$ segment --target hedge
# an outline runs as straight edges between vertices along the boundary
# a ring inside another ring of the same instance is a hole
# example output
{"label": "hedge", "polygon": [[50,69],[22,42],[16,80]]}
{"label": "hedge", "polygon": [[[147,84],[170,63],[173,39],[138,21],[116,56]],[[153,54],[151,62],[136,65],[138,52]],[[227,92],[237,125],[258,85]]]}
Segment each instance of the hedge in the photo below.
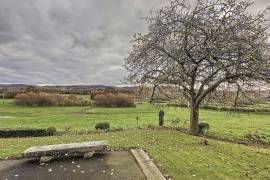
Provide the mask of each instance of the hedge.
{"label": "hedge", "polygon": [[63,95],[50,93],[46,93],[40,92],[42,93],[30,92],[26,92],[28,93],[23,93],[16,95],[15,100],[16,105],[36,106],[85,106],[90,105],[90,102],[86,101],[83,97],[75,95]]}
{"label": "hedge", "polygon": [[[264,108],[257,108],[259,109],[254,108],[250,108],[234,107],[223,107],[215,106],[211,106],[203,105],[205,106],[200,106],[201,109],[215,110],[220,111],[224,111],[241,112],[270,112],[270,109]],[[188,107],[188,105],[182,104],[168,104],[168,106],[179,107]]]}
{"label": "hedge", "polygon": [[121,107],[136,107],[133,97],[126,94],[117,94],[107,93],[109,94],[104,94],[98,95],[94,97],[94,102],[95,106],[100,107],[112,107],[110,108],[116,107],[120,108]]}
{"label": "hedge", "polygon": [[97,130],[101,129],[99,130],[106,130],[110,129],[110,124],[107,122],[100,122],[95,125],[95,129]]}
{"label": "hedge", "polygon": [[47,136],[51,136],[56,134],[56,129],[51,127],[47,129],[0,129],[0,137],[3,138],[21,137],[36,137]]}

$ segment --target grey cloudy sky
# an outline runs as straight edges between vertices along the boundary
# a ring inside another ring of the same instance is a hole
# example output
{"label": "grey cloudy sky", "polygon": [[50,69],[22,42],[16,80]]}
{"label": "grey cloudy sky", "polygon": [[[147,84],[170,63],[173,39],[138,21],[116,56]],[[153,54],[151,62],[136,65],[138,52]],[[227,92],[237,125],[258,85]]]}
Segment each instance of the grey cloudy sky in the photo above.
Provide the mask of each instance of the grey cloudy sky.
{"label": "grey cloudy sky", "polygon": [[[129,44],[133,34],[137,32],[145,32],[147,28],[147,24],[139,18],[146,17],[151,9],[157,9],[168,0],[0,0],[0,83],[52,84],[64,85],[71,84],[122,84],[121,80],[125,77],[125,72],[122,66],[123,60],[127,55]],[[256,5],[254,9],[256,11],[270,5],[270,0],[256,0]]]}

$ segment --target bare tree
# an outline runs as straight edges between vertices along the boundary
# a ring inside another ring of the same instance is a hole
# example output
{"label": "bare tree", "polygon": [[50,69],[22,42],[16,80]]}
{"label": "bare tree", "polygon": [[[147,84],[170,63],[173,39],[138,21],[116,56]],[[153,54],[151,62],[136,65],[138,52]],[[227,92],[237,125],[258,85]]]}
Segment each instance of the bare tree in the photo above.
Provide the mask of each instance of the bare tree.
{"label": "bare tree", "polygon": [[207,95],[215,90],[223,83],[234,83],[238,81],[247,81],[252,82],[269,80],[270,75],[269,71],[270,67],[269,56],[270,51],[268,30],[269,24],[268,9],[255,15],[248,13],[248,8],[254,4],[246,1],[237,3],[236,0],[197,0],[196,5],[191,5],[185,0],[170,0],[170,4],[157,12],[146,19],[149,24],[148,33],[144,35],[138,33],[134,36],[132,49],[128,57],[125,61],[125,67],[130,73],[129,77],[133,82],[138,84],[170,85],[179,88],[189,102],[191,110],[190,117],[190,132],[196,136],[199,132],[198,127],[199,107],[201,102]]}

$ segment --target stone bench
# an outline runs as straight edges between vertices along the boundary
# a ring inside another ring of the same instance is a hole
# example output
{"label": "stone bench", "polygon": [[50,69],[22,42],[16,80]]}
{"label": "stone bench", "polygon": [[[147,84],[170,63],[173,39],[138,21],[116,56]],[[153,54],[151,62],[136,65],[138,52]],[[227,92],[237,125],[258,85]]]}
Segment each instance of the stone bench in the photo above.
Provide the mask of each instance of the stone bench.
{"label": "stone bench", "polygon": [[59,158],[73,156],[79,156],[83,155],[85,157],[83,158],[88,158],[92,157],[93,154],[97,152],[102,152],[107,151],[108,142],[104,141],[89,141],[91,142],[74,143],[66,144],[62,144],[43,146],[39,146],[31,147],[23,152],[22,155],[25,158],[32,158],[39,159],[40,157],[40,162],[47,162],[53,159],[54,158]]}

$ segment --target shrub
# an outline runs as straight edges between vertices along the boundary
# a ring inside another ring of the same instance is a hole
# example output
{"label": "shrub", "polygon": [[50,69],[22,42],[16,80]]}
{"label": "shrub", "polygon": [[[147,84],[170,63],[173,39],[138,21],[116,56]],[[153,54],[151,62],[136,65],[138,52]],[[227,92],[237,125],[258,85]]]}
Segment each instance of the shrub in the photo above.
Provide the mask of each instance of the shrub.
{"label": "shrub", "polygon": [[65,95],[55,94],[45,93],[41,93],[27,92],[29,93],[24,93],[16,95],[15,103],[18,105],[37,106],[71,106],[88,105],[88,102],[83,99],[82,97],[74,95]]}
{"label": "shrub", "polygon": [[200,123],[199,124],[199,133],[202,134],[206,134],[210,128],[210,125],[207,123],[202,122]]}
{"label": "shrub", "polygon": [[16,91],[7,91],[3,92],[3,93],[6,99],[7,97],[7,99],[10,98],[15,98],[15,96],[19,93]]}
{"label": "shrub", "polygon": [[47,135],[51,136],[55,135],[57,131],[55,127],[51,127],[47,128],[46,132],[47,130]]}
{"label": "shrub", "polygon": [[48,129],[1,129],[0,132],[0,137],[4,138],[19,137],[33,137],[48,136],[53,135],[55,134],[50,134],[53,132],[51,128],[48,132],[49,127]]}
{"label": "shrub", "polygon": [[96,124],[95,127],[96,130],[109,130],[110,128],[110,124],[107,122],[100,122]]}
{"label": "shrub", "polygon": [[94,104],[97,106],[104,107],[135,107],[135,105],[132,97],[128,95],[124,94],[115,94],[109,93],[107,94],[103,94],[95,96],[94,100]]}
{"label": "shrub", "polygon": [[45,93],[36,93],[30,92],[28,93],[24,93],[16,95],[15,99],[16,97],[15,103],[18,105],[24,105],[35,106],[39,106],[54,105],[55,104],[54,99],[49,94]]}
{"label": "shrub", "polygon": [[159,113],[159,126],[163,126],[164,124],[164,118],[165,112],[162,110],[160,110]]}
{"label": "shrub", "polygon": [[59,98],[58,104],[62,106],[76,106],[89,105],[89,102],[85,101],[83,98],[83,97],[75,95],[59,95],[55,97],[58,98]]}
{"label": "shrub", "polygon": [[264,134],[262,134],[257,131],[253,132],[250,132],[246,133],[244,137],[249,141],[253,143],[262,144],[266,142],[267,138]]}

